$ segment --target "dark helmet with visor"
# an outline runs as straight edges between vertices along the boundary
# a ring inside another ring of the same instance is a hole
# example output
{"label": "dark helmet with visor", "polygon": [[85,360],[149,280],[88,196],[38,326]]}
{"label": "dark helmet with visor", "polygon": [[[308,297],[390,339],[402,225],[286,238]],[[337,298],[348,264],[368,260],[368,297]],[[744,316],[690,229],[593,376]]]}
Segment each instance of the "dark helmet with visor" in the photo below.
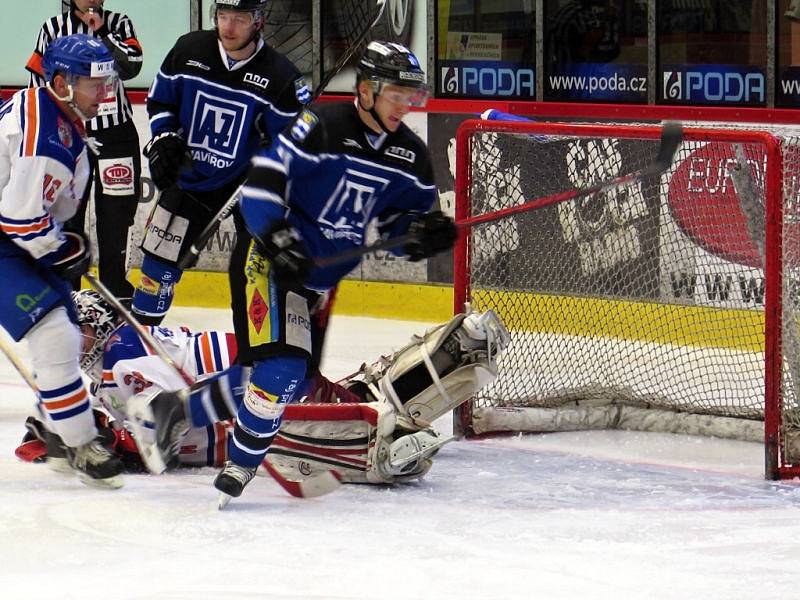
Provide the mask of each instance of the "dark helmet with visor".
{"label": "dark helmet with visor", "polygon": [[214,0],[211,5],[211,16],[216,26],[216,15],[218,10],[222,9],[253,13],[254,18],[263,17],[267,4],[267,0]]}
{"label": "dark helmet with visor", "polygon": [[375,95],[382,93],[384,86],[388,84],[410,88],[417,90],[416,94],[410,97],[409,103],[414,106],[423,106],[427,103],[428,93],[426,75],[415,55],[406,47],[397,43],[373,41],[366,48],[357,66],[357,82],[366,81],[371,81]]}

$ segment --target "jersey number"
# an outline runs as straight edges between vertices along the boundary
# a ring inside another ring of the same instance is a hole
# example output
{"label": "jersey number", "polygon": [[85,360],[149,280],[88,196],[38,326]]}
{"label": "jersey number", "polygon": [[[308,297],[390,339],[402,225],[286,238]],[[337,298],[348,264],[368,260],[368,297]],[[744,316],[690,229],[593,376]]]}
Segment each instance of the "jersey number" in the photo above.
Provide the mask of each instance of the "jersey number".
{"label": "jersey number", "polygon": [[55,200],[55,196],[62,183],[61,180],[55,178],[48,174],[45,174],[43,185],[43,198],[48,204],[52,204]]}

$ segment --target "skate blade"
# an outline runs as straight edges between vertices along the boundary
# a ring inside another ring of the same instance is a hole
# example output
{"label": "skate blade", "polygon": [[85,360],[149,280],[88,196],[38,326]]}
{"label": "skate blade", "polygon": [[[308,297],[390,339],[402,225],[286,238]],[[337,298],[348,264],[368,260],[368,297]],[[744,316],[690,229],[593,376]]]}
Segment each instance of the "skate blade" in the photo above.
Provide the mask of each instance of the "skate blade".
{"label": "skate blade", "polygon": [[220,492],[218,498],[218,510],[223,510],[228,504],[233,497],[229,495],[222,492]]}
{"label": "skate blade", "polygon": [[88,486],[100,489],[118,489],[123,487],[124,481],[123,477],[119,475],[114,476],[102,479],[96,479],[89,476],[82,472],[78,472],[78,477],[81,482]]}

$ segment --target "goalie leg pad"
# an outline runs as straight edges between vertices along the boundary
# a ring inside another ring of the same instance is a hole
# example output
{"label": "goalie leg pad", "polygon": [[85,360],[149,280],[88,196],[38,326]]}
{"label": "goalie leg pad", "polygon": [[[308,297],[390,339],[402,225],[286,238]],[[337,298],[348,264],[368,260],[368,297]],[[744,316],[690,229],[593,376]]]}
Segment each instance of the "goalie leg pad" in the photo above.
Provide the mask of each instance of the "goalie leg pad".
{"label": "goalie leg pad", "polygon": [[455,316],[448,322],[428,331],[421,337],[415,336],[410,344],[385,361],[366,369],[364,378],[367,385],[377,383],[378,390],[396,409],[399,414],[407,418],[419,428],[427,427],[431,422],[463,403],[497,376],[497,358],[508,342],[508,332],[492,311],[481,313],[472,312]]}
{"label": "goalie leg pad", "polygon": [[383,446],[380,440],[390,440],[395,426],[394,412],[385,401],[355,404],[294,404],[287,407],[282,426],[267,455],[267,460],[289,479],[302,479],[332,469],[339,474],[342,482],[357,483],[392,483],[394,478],[388,478],[374,466],[378,448]]}

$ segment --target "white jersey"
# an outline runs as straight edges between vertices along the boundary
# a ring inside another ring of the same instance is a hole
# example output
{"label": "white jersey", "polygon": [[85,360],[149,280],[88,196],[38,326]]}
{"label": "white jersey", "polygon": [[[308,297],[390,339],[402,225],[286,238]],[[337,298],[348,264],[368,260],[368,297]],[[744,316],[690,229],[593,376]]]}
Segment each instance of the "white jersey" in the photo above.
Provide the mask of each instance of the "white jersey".
{"label": "white jersey", "polygon": [[0,229],[5,237],[36,259],[51,255],[64,244],[62,224],[76,213],[89,178],[89,167],[85,144],[82,138],[84,133],[81,121],[72,122],[46,88],[34,88],[19,91],[6,103],[0,106]]}
{"label": "white jersey", "polygon": [[[124,410],[126,402],[139,395],[149,396],[160,391],[176,391],[187,386],[183,378],[162,360],[147,349],[132,327],[126,325],[117,329],[106,344],[103,360],[102,380],[95,393],[97,399],[119,423],[123,423],[126,418]],[[192,333],[184,329],[173,331],[159,327],[150,327],[150,331],[178,367],[193,381],[198,380],[229,367],[236,354],[236,346],[233,334],[213,331]]]}

